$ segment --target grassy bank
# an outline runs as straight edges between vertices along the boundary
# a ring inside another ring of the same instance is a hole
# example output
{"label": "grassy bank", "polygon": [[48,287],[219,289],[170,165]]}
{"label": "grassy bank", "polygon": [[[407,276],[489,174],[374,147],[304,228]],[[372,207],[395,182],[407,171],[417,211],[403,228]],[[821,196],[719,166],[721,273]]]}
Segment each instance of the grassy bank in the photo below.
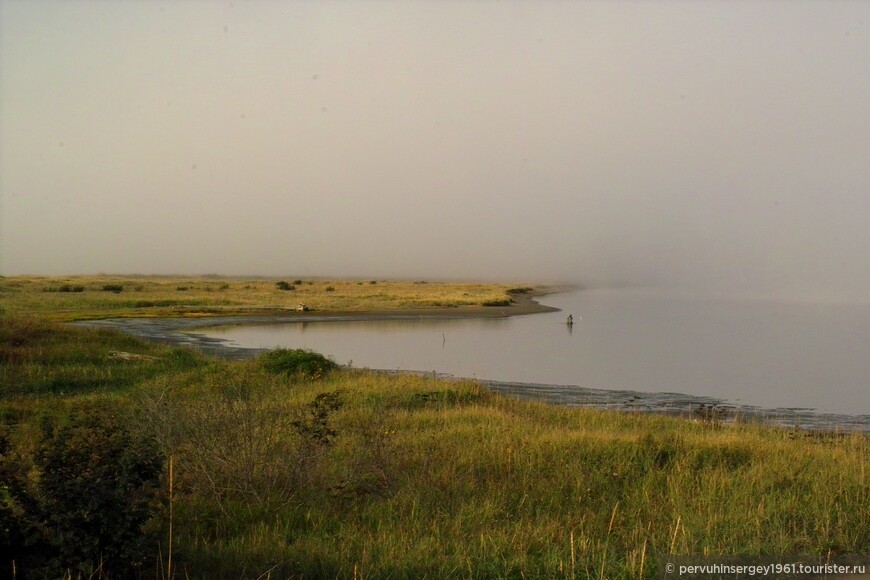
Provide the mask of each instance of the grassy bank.
{"label": "grassy bank", "polygon": [[[96,569],[120,577],[262,578],[307,577],[555,577],[656,577],[658,555],[804,554],[826,556],[870,553],[870,445],[865,434],[811,434],[751,425],[728,425],[546,406],[497,396],[468,381],[450,382],[415,376],[389,376],[359,371],[299,365],[295,358],[233,362],[208,358],[193,351],[156,346],[115,333],[66,327],[8,313],[0,318],[0,449],[2,553],[13,554],[21,578],[29,567],[36,577],[67,569],[73,577],[88,577]],[[114,497],[110,511],[132,515],[118,520],[103,520],[93,500]],[[50,475],[59,458],[65,470],[82,469],[57,483]],[[119,495],[105,480],[126,465]]]}
{"label": "grassy bank", "polygon": [[0,311],[24,314],[60,321],[115,317],[148,317],[252,314],[294,310],[300,302],[313,311],[373,311],[414,308],[451,308],[495,305],[506,306],[518,295],[516,291],[533,289],[501,284],[465,284],[364,280],[284,279],[202,277],[85,276],[54,277],[0,277]]}

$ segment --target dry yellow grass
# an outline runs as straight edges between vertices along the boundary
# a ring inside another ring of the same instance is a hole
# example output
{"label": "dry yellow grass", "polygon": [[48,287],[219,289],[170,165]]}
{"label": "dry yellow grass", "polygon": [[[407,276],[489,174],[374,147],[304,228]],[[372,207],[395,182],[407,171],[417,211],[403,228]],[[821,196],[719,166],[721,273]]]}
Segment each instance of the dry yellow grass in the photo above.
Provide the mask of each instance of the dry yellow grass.
{"label": "dry yellow grass", "polygon": [[[301,302],[314,311],[354,312],[414,308],[481,306],[487,302],[509,300],[510,296],[506,291],[515,286],[505,284],[433,283],[391,281],[306,279],[296,284],[294,279],[262,278],[121,276],[79,276],[57,277],[19,276],[0,278],[0,311],[15,314],[33,314],[56,321],[113,317],[199,316],[246,314],[295,309]],[[275,285],[282,280],[293,286],[294,290],[281,290]],[[119,285],[123,289],[117,293],[103,288]]]}

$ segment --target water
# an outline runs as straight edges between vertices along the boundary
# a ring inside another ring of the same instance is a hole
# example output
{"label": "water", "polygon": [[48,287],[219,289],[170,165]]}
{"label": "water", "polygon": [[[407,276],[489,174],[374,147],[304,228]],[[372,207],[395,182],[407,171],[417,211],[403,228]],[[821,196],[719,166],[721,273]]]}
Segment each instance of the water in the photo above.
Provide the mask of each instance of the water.
{"label": "water", "polygon": [[[339,321],[222,327],[203,330],[208,336],[223,339],[236,346],[309,348],[333,357],[339,363],[368,368],[424,371],[517,384],[562,385],[545,389],[550,395],[571,392],[570,385],[607,392],[630,391],[622,400],[636,400],[641,393],[655,394],[651,400],[661,401],[663,392],[675,400],[686,394],[689,401],[718,403],[746,409],[811,410],[816,413],[870,415],[870,305],[791,304],[760,301],[681,297],[640,290],[587,290],[547,296],[540,301],[563,311],[502,319],[440,320]],[[569,312],[574,315],[574,326],[563,324]]]}

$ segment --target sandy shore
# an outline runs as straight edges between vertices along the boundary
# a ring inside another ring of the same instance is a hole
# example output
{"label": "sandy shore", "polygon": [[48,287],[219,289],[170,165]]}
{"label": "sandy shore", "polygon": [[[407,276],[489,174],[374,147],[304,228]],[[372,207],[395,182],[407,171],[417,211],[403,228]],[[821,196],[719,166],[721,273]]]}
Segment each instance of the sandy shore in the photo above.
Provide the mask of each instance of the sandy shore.
{"label": "sandy shore", "polygon": [[221,340],[198,334],[195,330],[216,326],[302,322],[408,320],[441,320],[487,318],[503,318],[513,316],[558,311],[558,309],[540,304],[534,299],[544,293],[530,295],[516,295],[512,305],[495,307],[481,306],[470,306],[439,308],[374,310],[366,311],[323,311],[301,312],[280,310],[249,315],[202,317],[155,318],[113,318],[72,322],[75,326],[116,329],[149,341],[196,348],[208,354],[231,359],[251,358],[265,351],[264,349],[234,347]]}

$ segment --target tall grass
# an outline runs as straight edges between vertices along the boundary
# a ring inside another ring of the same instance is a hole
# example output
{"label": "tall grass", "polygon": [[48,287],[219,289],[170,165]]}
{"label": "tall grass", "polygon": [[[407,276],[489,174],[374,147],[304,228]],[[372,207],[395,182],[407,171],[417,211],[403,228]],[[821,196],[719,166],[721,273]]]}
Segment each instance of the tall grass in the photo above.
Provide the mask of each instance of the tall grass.
{"label": "tall grass", "polygon": [[[794,438],[784,431],[748,425],[715,427],[667,418],[550,408],[495,396],[468,382],[446,384],[432,379],[344,373],[315,388],[344,391],[348,405],[334,417],[339,435],[325,465],[320,487],[273,516],[253,522],[243,517],[208,540],[208,549],[188,551],[195,568],[208,574],[250,566],[262,571],[274,566],[284,574],[339,576],[353,573],[377,577],[525,576],[636,577],[655,575],[658,554],[827,554],[865,553],[870,545],[867,465],[868,447],[865,436]],[[200,545],[201,529],[180,543]],[[421,405],[419,394],[452,393],[433,397]]]}
{"label": "tall grass", "polygon": [[[660,555],[814,555],[867,554],[870,549],[870,445],[865,434],[807,433],[749,424],[723,425],[670,418],[548,406],[501,397],[470,381],[449,381],[410,375],[393,376],[343,369],[314,377],[270,373],[261,361],[219,361],[189,351],[148,345],[120,335],[58,327],[6,316],[0,329],[0,389],[5,427],[16,453],[26,456],[44,421],[62,422],[69,411],[96,404],[134,414],[136,429],[159,442],[165,456],[173,458],[172,567],[178,577],[204,578],[279,577],[439,578],[464,577],[655,577]],[[165,538],[153,556],[167,558],[168,512],[151,523]],[[156,357],[110,361],[111,349]],[[59,391],[50,385],[60,376],[71,386]],[[341,403],[320,408],[317,402],[330,399]]]}

